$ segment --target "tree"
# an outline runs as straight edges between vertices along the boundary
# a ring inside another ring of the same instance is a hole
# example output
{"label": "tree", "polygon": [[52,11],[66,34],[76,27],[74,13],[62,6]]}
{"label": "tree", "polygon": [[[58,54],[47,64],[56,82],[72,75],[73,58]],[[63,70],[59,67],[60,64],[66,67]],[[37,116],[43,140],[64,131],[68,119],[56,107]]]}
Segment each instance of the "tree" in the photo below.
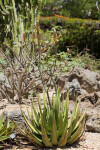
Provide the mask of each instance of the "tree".
{"label": "tree", "polygon": [[63,8],[66,12],[67,9],[70,13],[71,18],[72,17],[87,18],[98,19],[100,16],[100,8],[99,10],[100,6],[100,0],[96,1],[98,0],[63,0]]}

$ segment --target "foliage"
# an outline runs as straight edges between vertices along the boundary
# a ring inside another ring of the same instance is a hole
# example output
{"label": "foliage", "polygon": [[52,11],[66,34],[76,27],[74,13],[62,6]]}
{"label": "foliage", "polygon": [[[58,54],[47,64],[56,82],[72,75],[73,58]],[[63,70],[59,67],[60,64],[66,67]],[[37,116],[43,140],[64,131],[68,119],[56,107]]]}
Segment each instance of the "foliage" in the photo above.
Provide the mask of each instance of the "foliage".
{"label": "foliage", "polygon": [[75,18],[73,17],[82,18],[86,18],[99,19],[100,17],[100,0],[96,1],[98,0],[79,0],[81,1],[77,0],[53,0],[53,2],[52,3],[48,3],[42,8],[41,15],[44,16],[51,16],[55,14],[56,13],[60,15],[64,15],[65,16]]}
{"label": "foliage", "polygon": [[18,50],[20,46],[22,43],[23,33],[24,33],[28,36],[29,33],[32,34],[32,32],[36,24],[36,20],[38,17],[41,11],[41,10],[47,3],[50,4],[54,1],[52,0],[49,1],[49,2],[46,0],[12,0],[0,0],[0,26],[1,32],[0,36],[1,38],[0,43],[4,42],[5,37],[6,38],[8,42],[8,43],[11,47],[12,45],[16,48],[15,50],[17,54],[19,54]]}
{"label": "foliage", "polygon": [[43,6],[41,11],[40,14],[40,15],[45,16],[51,16],[58,12],[59,14],[60,12],[62,8],[61,9],[62,4],[62,0],[48,0],[50,1],[46,1],[45,5]]}
{"label": "foliage", "polygon": [[[5,35],[3,36],[6,36],[9,46],[13,46],[14,47],[17,54],[19,54],[19,51],[18,51],[22,43],[23,39],[23,34],[25,34],[25,32],[28,36],[28,33],[32,33],[33,29],[34,29],[34,25],[36,25],[36,12],[37,6],[39,2],[39,0],[32,1],[32,0],[25,1],[21,0],[22,1],[8,0],[9,1],[3,0],[5,1],[1,0],[0,3],[0,14],[2,14],[2,15],[1,19],[5,22],[3,22],[4,27],[2,27],[2,29],[5,33]],[[6,37],[2,37],[4,38]]]}
{"label": "foliage", "polygon": [[[94,32],[93,43],[92,40],[92,31],[96,24],[99,24],[99,21],[90,19],[90,20],[75,18],[70,18],[62,16],[56,15],[55,13],[55,16],[51,17],[41,17],[40,20],[41,27],[45,28],[50,29],[55,26],[55,28],[60,26],[60,29],[57,29],[58,39],[58,50],[61,51],[66,51],[66,45],[67,47],[70,46],[74,48],[72,49],[77,49],[79,52],[83,50],[85,48],[90,49],[90,53],[94,53],[98,58],[100,53],[99,50],[99,43],[98,41],[100,32],[98,30]],[[94,42],[94,47],[92,47],[92,45]]]}
{"label": "foliage", "polygon": [[[14,123],[12,121],[11,123],[9,119],[7,119],[7,121],[3,123],[4,119],[4,115],[2,114],[0,118],[0,141],[1,143],[5,140],[10,138],[10,136],[12,133],[15,127]],[[0,144],[0,148],[3,148],[5,146],[4,143],[2,144]]]}
{"label": "foliage", "polygon": [[100,17],[100,8],[99,10],[100,6],[100,0],[96,1],[97,0],[79,0],[81,1],[77,0],[63,0],[62,6],[63,10],[63,11],[68,10],[70,14],[70,17],[73,17],[86,18],[99,19]]}
{"label": "foliage", "polygon": [[33,143],[35,145],[41,146],[52,147],[56,146],[63,147],[63,146],[71,144],[77,141],[82,135],[84,131],[85,121],[85,113],[83,112],[81,113],[79,108],[80,108],[79,102],[77,105],[77,99],[76,101],[74,109],[70,117],[68,115],[69,96],[69,94],[68,93],[66,100],[66,101],[61,102],[60,99],[60,97],[59,90],[56,95],[52,97],[52,100],[51,107],[48,105],[46,97],[44,92],[43,100],[44,98],[44,106],[42,111],[40,100],[39,96],[38,99],[38,109],[36,109],[34,103],[32,103],[32,114],[30,113],[28,109],[27,108],[28,113],[29,121],[22,110],[22,113],[25,120],[27,129],[25,131],[18,126],[19,131],[26,137],[27,137],[29,141]]}
{"label": "foliage", "polygon": [[[76,66],[81,67],[85,69],[89,69],[90,70],[95,71],[99,70],[100,66],[100,62],[98,58],[98,60],[94,59],[96,58],[90,55],[89,54],[86,49],[80,53],[73,53],[75,52],[71,47],[69,48],[68,48],[67,52],[61,52],[57,54],[56,66],[56,70],[55,70],[54,74],[63,74],[70,70],[70,69],[75,67]],[[52,67],[53,69],[53,67],[55,60],[55,56],[53,55],[48,54],[48,58],[45,58],[44,56],[44,58],[41,63],[42,63],[43,68],[47,69],[45,70],[50,70]]]}

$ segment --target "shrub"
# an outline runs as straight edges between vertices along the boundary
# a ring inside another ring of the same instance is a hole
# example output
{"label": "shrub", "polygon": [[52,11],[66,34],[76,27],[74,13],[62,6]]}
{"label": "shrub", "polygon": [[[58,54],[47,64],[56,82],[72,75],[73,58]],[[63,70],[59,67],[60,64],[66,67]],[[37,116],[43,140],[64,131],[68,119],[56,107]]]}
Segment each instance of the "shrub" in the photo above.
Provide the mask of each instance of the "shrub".
{"label": "shrub", "polygon": [[[55,16],[51,17],[41,17],[40,20],[41,28],[46,29],[52,29],[52,27],[56,26],[60,26],[63,28],[59,30],[58,33],[60,36],[59,35],[58,49],[61,51],[66,51],[66,46],[73,46],[77,47],[79,51],[81,51],[85,48],[86,48],[90,49],[91,53],[95,53],[95,54],[98,58],[100,54],[99,49],[100,46],[98,40],[99,42],[100,32],[98,30],[94,32],[94,36],[93,33],[93,29],[98,27],[99,25],[99,21],[90,19],[84,19],[74,18],[70,18],[62,16],[56,15],[55,13]],[[93,35],[93,40],[92,38]]]}
{"label": "shrub", "polygon": [[[1,70],[4,74],[6,78],[6,79],[4,82],[0,81],[0,91],[3,93],[10,103],[15,103],[14,100],[18,100],[19,103],[21,103],[23,98],[26,98],[28,95],[30,91],[35,91],[36,89],[36,82],[39,80],[41,80],[43,85],[44,89],[46,89],[44,86],[46,86],[47,82],[45,85],[44,80],[43,73],[44,73],[48,74],[48,78],[52,78],[50,79],[53,80],[52,76],[53,76],[53,72],[57,69],[55,67],[56,62],[56,58],[53,64],[53,69],[52,69],[48,70],[47,68],[45,69],[41,62],[44,58],[48,57],[49,50],[52,48],[56,56],[56,48],[57,38],[56,31],[55,29],[53,33],[52,40],[53,42],[49,44],[48,41],[44,42],[42,41],[41,36],[41,32],[40,28],[39,21],[37,21],[36,25],[31,37],[30,37],[28,41],[26,38],[25,33],[23,33],[23,41],[18,49],[19,53],[18,56],[16,53],[14,48],[10,47],[6,42],[3,49],[0,48],[1,55],[2,53],[4,57],[4,59],[6,63],[0,62],[1,68],[3,70]],[[40,77],[37,79],[34,77],[36,72],[39,72]],[[12,54],[13,56],[12,59],[8,52],[10,51]]]}
{"label": "shrub", "polygon": [[74,109],[70,117],[68,115],[69,96],[69,92],[66,99],[66,101],[60,101],[60,95],[58,90],[56,95],[52,97],[52,101],[50,104],[52,105],[48,105],[47,98],[46,100],[45,92],[43,96],[44,102],[44,106],[42,111],[40,100],[39,96],[38,99],[38,109],[36,109],[34,104],[32,101],[32,114],[30,113],[28,109],[27,108],[28,113],[29,121],[23,111],[22,112],[24,118],[26,123],[26,127],[27,129],[25,130],[21,129],[18,125],[18,130],[31,142],[35,145],[38,146],[54,147],[55,146],[61,147],[72,144],[73,143],[77,141],[83,133],[85,124],[85,114],[83,111],[81,114],[79,107],[80,109],[80,104],[76,101]]}

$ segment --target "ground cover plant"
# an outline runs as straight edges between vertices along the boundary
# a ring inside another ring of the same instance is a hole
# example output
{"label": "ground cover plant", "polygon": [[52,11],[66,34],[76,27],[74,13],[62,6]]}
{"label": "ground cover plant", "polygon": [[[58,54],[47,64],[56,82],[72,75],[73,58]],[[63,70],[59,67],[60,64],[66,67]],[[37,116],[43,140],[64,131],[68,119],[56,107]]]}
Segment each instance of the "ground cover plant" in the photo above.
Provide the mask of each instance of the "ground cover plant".
{"label": "ground cover plant", "polygon": [[60,96],[59,89],[56,94],[52,98],[52,102],[48,104],[47,99],[45,94],[44,92],[43,98],[44,102],[43,111],[41,107],[41,102],[39,96],[38,97],[38,108],[35,108],[34,102],[32,101],[32,112],[31,114],[27,107],[27,110],[29,119],[27,119],[27,118],[23,111],[22,112],[24,118],[26,123],[26,130],[24,130],[18,126],[17,126],[20,133],[25,136],[28,140],[34,144],[34,145],[42,147],[63,147],[67,145],[69,145],[77,141],[82,135],[84,131],[85,123],[85,112],[80,112],[80,106],[79,102],[77,105],[77,99],[76,101],[74,109],[70,117],[68,115],[69,97],[69,92],[68,92],[66,100],[61,102],[60,100]]}
{"label": "ground cover plant", "polygon": [[[92,71],[98,71],[100,67],[100,63],[99,59],[97,59],[99,60],[95,59],[94,55],[93,57],[85,50],[80,53],[76,54],[74,54],[75,50],[74,53],[72,48],[70,48],[66,51],[68,52],[61,52],[57,54],[56,66],[56,70],[54,74],[63,74],[67,72],[72,68],[77,67],[75,66],[80,67],[86,69],[88,69]],[[54,55],[48,55],[48,59],[44,57],[44,58],[41,63],[42,63],[43,67],[43,68],[47,69],[48,67],[48,69],[54,65],[55,59]],[[48,60],[48,65],[47,63]]]}

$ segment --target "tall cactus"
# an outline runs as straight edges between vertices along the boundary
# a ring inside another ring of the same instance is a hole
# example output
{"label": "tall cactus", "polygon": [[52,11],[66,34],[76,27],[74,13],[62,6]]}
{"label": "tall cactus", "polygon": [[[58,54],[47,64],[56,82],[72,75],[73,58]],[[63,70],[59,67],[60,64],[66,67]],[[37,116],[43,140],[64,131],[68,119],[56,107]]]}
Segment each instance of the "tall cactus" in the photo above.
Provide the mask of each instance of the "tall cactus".
{"label": "tall cactus", "polygon": [[[33,25],[31,27],[31,23],[32,25],[34,21],[33,18],[34,20],[33,13],[34,13],[33,10],[30,16],[30,2],[26,2],[25,0],[18,1],[12,0],[0,0],[0,6],[1,10],[0,11],[3,15],[3,17],[5,21],[6,29],[6,33],[10,32],[12,36],[12,45],[13,45],[17,55],[19,54],[19,46],[21,41],[22,43],[22,36],[26,29],[27,30],[28,30],[27,27],[32,31]],[[30,22],[30,26],[27,25],[29,25],[28,22]],[[28,16],[25,15],[28,13]],[[24,4],[24,9],[23,7]]]}
{"label": "tall cactus", "polygon": [[12,45],[13,45],[17,55],[19,54],[19,49],[22,43],[22,38],[23,34],[27,31],[31,33],[32,33],[33,29],[36,24],[36,22],[39,12],[42,8],[43,5],[46,4],[47,0],[16,0],[0,0],[0,13],[4,14],[3,15],[3,19],[5,20],[6,35],[10,32],[12,36]]}

